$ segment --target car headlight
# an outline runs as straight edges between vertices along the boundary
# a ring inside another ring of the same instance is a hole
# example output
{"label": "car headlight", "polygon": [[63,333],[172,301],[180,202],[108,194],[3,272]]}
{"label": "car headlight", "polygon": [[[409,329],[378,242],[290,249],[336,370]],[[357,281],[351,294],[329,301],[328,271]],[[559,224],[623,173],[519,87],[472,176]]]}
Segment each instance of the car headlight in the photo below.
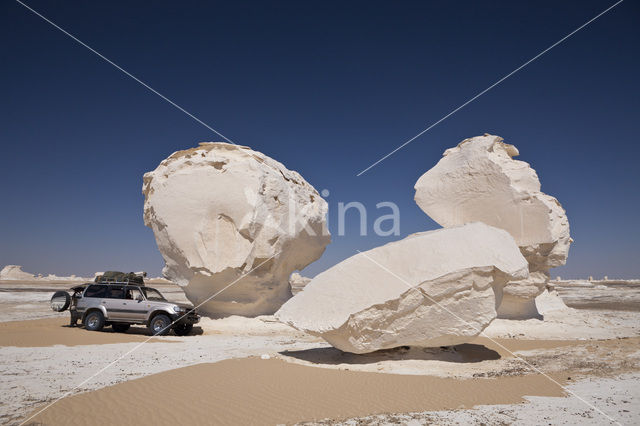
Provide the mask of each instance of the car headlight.
{"label": "car headlight", "polygon": [[185,310],[185,309],[179,306],[175,306],[174,305],[173,310],[178,313],[186,311]]}

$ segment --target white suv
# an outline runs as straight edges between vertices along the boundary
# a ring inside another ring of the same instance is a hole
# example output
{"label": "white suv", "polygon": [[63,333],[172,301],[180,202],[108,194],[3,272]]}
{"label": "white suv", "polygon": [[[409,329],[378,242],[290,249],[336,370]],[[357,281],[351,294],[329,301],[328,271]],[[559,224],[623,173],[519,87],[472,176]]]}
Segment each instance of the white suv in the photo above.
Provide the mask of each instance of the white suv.
{"label": "white suv", "polygon": [[163,335],[168,334],[172,328],[175,334],[181,336],[188,334],[192,329],[194,324],[200,321],[200,317],[192,305],[175,303],[167,301],[158,290],[138,284],[133,284],[129,282],[112,282],[104,283],[98,282],[83,285],[72,288],[73,296],[65,291],[56,292],[51,299],[51,306],[53,310],[61,312],[69,308],[71,315],[71,326],[80,320],[87,330],[98,331],[109,325],[117,332],[126,332],[132,324],[142,324],[147,326],[152,335]]}

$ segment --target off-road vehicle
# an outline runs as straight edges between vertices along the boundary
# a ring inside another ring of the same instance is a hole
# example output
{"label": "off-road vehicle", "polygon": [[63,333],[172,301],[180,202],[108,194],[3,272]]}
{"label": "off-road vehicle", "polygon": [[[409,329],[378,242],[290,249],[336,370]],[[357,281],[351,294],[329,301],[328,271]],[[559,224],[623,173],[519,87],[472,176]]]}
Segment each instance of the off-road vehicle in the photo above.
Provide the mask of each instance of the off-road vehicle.
{"label": "off-road vehicle", "polygon": [[141,275],[131,273],[127,274],[110,271],[98,276],[93,283],[87,283],[74,287],[68,291],[58,291],[51,297],[51,306],[54,311],[60,312],[70,309],[72,327],[79,319],[87,330],[100,331],[106,326],[111,326],[115,332],[126,332],[132,324],[139,324],[147,326],[152,335],[163,335],[168,334],[172,328],[176,335],[182,336],[189,333],[200,318],[193,306],[167,301],[158,290],[145,285]]}

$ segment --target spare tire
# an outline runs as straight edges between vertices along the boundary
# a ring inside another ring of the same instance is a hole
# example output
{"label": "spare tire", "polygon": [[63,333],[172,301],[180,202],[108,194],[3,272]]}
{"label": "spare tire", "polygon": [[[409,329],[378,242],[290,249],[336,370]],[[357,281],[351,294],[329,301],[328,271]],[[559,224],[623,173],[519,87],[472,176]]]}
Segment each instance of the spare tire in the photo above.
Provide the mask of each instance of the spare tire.
{"label": "spare tire", "polygon": [[65,291],[58,291],[53,294],[50,303],[50,305],[53,311],[62,312],[68,309],[71,303],[71,296]]}

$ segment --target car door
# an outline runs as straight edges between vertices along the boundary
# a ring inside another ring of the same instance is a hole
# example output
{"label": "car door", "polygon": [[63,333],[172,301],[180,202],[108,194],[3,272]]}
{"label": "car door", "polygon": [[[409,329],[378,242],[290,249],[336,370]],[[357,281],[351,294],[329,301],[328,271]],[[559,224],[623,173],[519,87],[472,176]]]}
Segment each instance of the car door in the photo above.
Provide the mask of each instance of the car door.
{"label": "car door", "polygon": [[139,321],[143,321],[146,319],[146,315],[149,309],[149,305],[139,287],[135,286],[127,286],[125,289],[125,299],[128,317],[134,320]]}
{"label": "car door", "polygon": [[85,290],[81,297],[77,301],[76,310],[79,315],[83,315],[88,309],[93,308],[100,307],[103,303],[107,294],[107,286],[100,284],[90,284]]}
{"label": "car door", "polygon": [[108,320],[120,320],[128,318],[127,315],[127,301],[125,297],[124,285],[107,285],[106,294],[102,302],[107,311]]}

